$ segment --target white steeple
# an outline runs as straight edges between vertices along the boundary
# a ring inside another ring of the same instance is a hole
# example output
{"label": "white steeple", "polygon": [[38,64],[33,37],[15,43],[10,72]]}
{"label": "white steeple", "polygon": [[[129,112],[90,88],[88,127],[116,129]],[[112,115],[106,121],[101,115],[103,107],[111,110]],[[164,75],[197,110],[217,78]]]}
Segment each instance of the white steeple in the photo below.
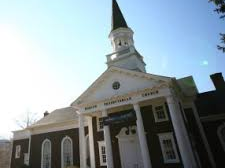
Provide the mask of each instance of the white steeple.
{"label": "white steeple", "polygon": [[134,34],[132,30],[128,27],[126,22],[120,9],[116,1],[117,0],[113,0],[112,7],[112,29],[109,35],[109,39],[110,39],[113,50],[113,53],[107,55],[107,63],[108,67],[113,66],[119,67],[121,68],[139,71],[146,72],[145,69],[145,64],[143,60],[143,58],[137,51],[134,46],[133,34]]}

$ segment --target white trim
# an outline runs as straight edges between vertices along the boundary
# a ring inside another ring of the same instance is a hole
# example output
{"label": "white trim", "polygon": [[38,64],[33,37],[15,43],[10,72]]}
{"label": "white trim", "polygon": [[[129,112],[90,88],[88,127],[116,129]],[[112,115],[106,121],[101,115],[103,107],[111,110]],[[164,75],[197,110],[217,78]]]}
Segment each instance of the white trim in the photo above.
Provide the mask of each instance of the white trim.
{"label": "white trim", "polygon": [[[159,103],[158,104],[154,104],[153,107],[153,112],[154,118],[156,123],[161,122],[168,121],[169,120],[166,108],[164,103],[160,103],[162,104]],[[165,117],[165,118],[160,119],[159,117],[158,119],[157,110],[156,112],[156,107],[159,107],[162,106]]]}
{"label": "white trim", "polygon": [[[127,140],[131,140],[135,138],[134,137],[138,139],[139,140],[137,135],[138,129],[137,131],[137,126],[131,126],[127,127],[123,127],[120,131],[115,137],[121,141],[129,139]],[[132,131],[130,130],[134,130],[135,133],[130,133],[130,131],[128,135],[126,132],[127,130]]]}
{"label": "white trim", "polygon": [[44,133],[53,132],[61,131],[70,129],[79,128],[78,121],[76,120],[72,120],[74,121],[65,122],[50,124],[43,125],[36,127],[28,128],[32,131],[31,132],[32,135]]}
{"label": "white trim", "polygon": [[15,140],[28,139],[30,136],[30,131],[26,129],[21,130],[13,131],[13,140]]}
{"label": "white trim", "polygon": [[16,159],[20,158],[21,152],[21,145],[16,145],[15,152],[15,159]]}
{"label": "white trim", "polygon": [[[99,153],[100,162],[100,166],[107,166],[107,160],[106,147],[105,141],[98,141]],[[102,147],[105,147],[105,154],[104,154],[106,158],[106,162],[103,162],[102,154],[103,156],[102,151]]]}
{"label": "white trim", "polygon": [[[171,132],[167,132],[169,133],[159,133],[158,135],[160,143],[161,149],[163,155],[164,163],[179,163],[180,161],[177,150],[173,135],[173,133]],[[175,159],[167,159],[164,146],[163,145],[163,140],[171,140],[172,144],[172,147],[175,154]]]}
{"label": "white trim", "polygon": [[[13,140],[27,139],[32,135],[40,134],[45,133],[61,131],[70,129],[79,128],[78,120],[69,120],[71,121],[67,121],[58,123],[51,123],[43,125],[34,126],[27,128],[23,130],[13,131]],[[84,126],[87,126],[87,122],[84,122]]]}
{"label": "white trim", "polygon": [[28,153],[24,153],[24,164],[28,166],[29,164],[29,157]]}
{"label": "white trim", "polygon": [[[143,102],[143,101],[157,98],[161,98],[171,94],[169,87],[167,83],[162,83],[155,86],[143,89],[132,91],[124,94],[118,95],[113,95],[109,98],[105,98],[100,100],[95,100],[92,102],[88,102],[81,104],[75,104],[72,106],[76,109],[79,109],[79,112],[83,114],[90,114],[97,111],[101,111],[107,108],[108,109],[114,108],[115,107],[133,104],[133,102]],[[95,108],[90,108],[86,109],[86,107],[93,107]],[[121,99],[125,99],[125,101],[121,101]],[[110,104],[105,104],[108,103]]]}
{"label": "white trim", "polygon": [[151,74],[147,73],[130,70],[117,67],[113,66],[112,66],[109,68],[98,77],[83,93],[70,105],[74,107],[78,105],[79,106],[83,103],[85,102],[85,98],[86,98],[94,91],[100,86],[101,86],[105,79],[106,78],[108,77],[109,73],[119,72],[120,73],[124,73],[124,74],[138,77],[146,79],[150,79],[155,81],[159,81],[162,83],[168,83],[170,82],[172,78],[168,77]]}
{"label": "white trim", "polygon": [[225,153],[225,142],[222,136],[221,132],[224,128],[225,130],[225,123],[223,123],[223,124],[219,126],[217,130],[217,134],[218,136],[224,151]]}
{"label": "white trim", "polygon": [[43,148],[45,143],[48,142],[50,143],[50,164],[49,168],[51,168],[51,141],[49,139],[45,139],[42,143],[41,157],[41,168],[43,168]]}
{"label": "white trim", "polygon": [[[130,156],[127,152],[124,147],[124,145],[128,143],[132,143],[132,147],[136,148],[134,152],[135,152],[136,156],[136,160],[132,160],[134,161],[133,163],[137,161],[138,165],[135,166],[139,167],[143,167],[143,160],[141,154],[141,149],[138,137],[138,131],[136,126],[130,126],[127,128],[128,127],[123,127],[120,131],[118,135],[116,135],[116,137],[118,140],[120,156],[121,164],[122,164],[122,168],[126,168],[127,165],[126,165],[125,161],[127,157],[125,156]],[[128,129],[129,133],[127,135],[127,131]],[[133,130],[134,132],[130,131]]]}

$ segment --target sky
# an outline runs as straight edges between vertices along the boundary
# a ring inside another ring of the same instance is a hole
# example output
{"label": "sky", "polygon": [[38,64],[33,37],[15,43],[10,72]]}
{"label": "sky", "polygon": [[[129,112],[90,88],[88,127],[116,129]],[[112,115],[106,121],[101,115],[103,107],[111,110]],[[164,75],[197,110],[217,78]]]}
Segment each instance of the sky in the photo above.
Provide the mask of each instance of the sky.
{"label": "sky", "polygon": [[[11,131],[19,129],[17,121],[22,121],[27,113],[35,114],[35,118],[40,118],[46,110],[50,112],[58,108],[66,107],[71,103],[107,69],[105,55],[111,53],[112,49],[108,37],[111,26],[111,0],[31,0],[27,1],[9,0],[0,0],[0,112],[1,116],[0,121],[0,138],[9,138],[12,136]],[[219,44],[219,32],[225,32],[225,21],[219,19],[219,17],[214,11],[214,5],[205,0],[175,0],[171,1],[161,0],[154,1],[150,0],[118,0],[120,7],[129,26],[134,32],[135,48],[143,55],[147,71],[149,73],[179,78],[192,75],[200,92],[215,89],[208,75],[218,72],[222,72],[225,77],[225,55],[216,49],[216,45]]]}

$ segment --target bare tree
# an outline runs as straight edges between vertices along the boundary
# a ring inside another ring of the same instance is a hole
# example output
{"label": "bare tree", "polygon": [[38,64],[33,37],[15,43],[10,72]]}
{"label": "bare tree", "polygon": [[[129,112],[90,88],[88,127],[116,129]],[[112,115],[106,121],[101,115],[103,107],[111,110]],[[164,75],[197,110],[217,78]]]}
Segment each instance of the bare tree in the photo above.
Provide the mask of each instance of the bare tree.
{"label": "bare tree", "polygon": [[37,113],[34,113],[30,111],[25,112],[27,113],[22,114],[22,116],[15,120],[17,125],[21,128],[24,129],[35,123],[38,119]]}

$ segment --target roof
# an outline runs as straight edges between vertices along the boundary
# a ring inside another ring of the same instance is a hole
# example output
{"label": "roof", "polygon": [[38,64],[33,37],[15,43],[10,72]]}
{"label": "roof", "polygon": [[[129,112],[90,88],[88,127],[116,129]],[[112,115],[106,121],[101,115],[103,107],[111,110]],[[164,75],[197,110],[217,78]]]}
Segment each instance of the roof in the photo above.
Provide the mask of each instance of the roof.
{"label": "roof", "polygon": [[122,27],[124,28],[128,28],[127,24],[120,9],[118,4],[116,0],[113,0],[112,5],[112,26],[111,24],[112,28],[112,31]]}
{"label": "roof", "polygon": [[86,96],[90,93],[93,93],[93,89],[94,90],[101,85],[101,81],[104,81],[104,78],[107,78],[109,73],[112,72],[118,71],[118,72],[126,74],[132,74],[136,76],[147,78],[152,78],[156,80],[165,81],[167,82],[171,80],[172,78],[173,77],[169,77],[158,75],[152,74],[144,72],[137,71],[121,68],[115,66],[111,66],[104,72],[88,87],[75,101],[71,103],[71,106],[75,106],[82,103],[80,102],[83,102],[83,98],[88,97]]}
{"label": "roof", "polygon": [[59,123],[63,122],[70,121],[77,119],[78,121],[78,116],[75,109],[72,107],[64,107],[66,108],[57,109],[52,112],[35,123],[28,128],[30,128],[46,125],[50,124]]}
{"label": "roof", "polygon": [[185,96],[193,96],[197,94],[198,92],[196,85],[192,76],[186,76],[188,77],[181,78],[177,80],[177,82],[178,84]]}

